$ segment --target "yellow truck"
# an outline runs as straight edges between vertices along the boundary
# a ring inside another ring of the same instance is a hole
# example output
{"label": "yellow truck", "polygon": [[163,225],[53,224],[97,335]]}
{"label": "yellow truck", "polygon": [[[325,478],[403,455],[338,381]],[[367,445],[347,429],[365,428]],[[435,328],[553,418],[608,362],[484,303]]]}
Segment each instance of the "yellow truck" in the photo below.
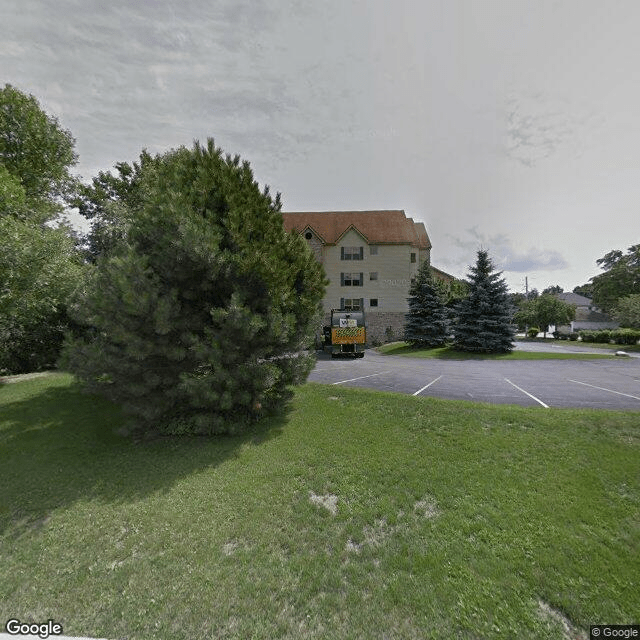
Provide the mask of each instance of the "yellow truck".
{"label": "yellow truck", "polygon": [[331,325],[323,327],[324,335],[324,350],[334,357],[340,355],[356,357],[363,357],[366,340],[366,328],[364,311],[349,311],[342,309],[338,310],[334,309],[331,313]]}

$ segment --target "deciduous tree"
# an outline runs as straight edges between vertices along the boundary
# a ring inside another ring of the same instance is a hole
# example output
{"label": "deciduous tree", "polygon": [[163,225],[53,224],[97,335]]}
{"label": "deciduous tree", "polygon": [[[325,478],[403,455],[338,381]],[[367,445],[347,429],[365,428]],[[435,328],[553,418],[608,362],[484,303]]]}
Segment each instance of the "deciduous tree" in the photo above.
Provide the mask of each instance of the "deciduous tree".
{"label": "deciduous tree", "polygon": [[548,293],[544,293],[535,299],[521,301],[518,308],[513,317],[517,325],[521,328],[525,326],[533,326],[537,327],[546,335],[550,325],[564,325],[570,323],[575,317],[575,305],[569,304],[559,299],[555,295]]}
{"label": "deciduous tree", "polygon": [[0,163],[9,174],[18,180],[23,190],[30,218],[39,223],[55,218],[62,210],[60,204],[63,199],[70,197],[75,181],[69,169],[77,163],[77,156],[74,150],[75,141],[70,132],[61,127],[58,119],[45,113],[34,96],[26,94],[8,84],[0,92]]}
{"label": "deciduous tree", "polygon": [[53,228],[52,221],[62,210],[62,202],[73,182],[69,169],[75,162],[74,142],[69,132],[61,128],[56,118],[46,115],[35,99],[6,84],[0,94],[0,370],[11,373],[20,373],[55,365],[65,331],[70,327],[66,309],[67,298],[82,276],[82,266],[74,245],[73,233],[66,227]]}
{"label": "deciduous tree", "polygon": [[610,312],[616,305],[618,300],[626,296],[634,294],[640,294],[640,243],[628,248],[626,254],[619,250],[614,250],[608,253],[596,262],[605,272],[591,278],[593,289],[593,302],[605,312]]}
{"label": "deciduous tree", "polygon": [[619,322],[622,327],[629,328],[640,329],[640,294],[633,294],[619,299],[613,311],[614,318]]}

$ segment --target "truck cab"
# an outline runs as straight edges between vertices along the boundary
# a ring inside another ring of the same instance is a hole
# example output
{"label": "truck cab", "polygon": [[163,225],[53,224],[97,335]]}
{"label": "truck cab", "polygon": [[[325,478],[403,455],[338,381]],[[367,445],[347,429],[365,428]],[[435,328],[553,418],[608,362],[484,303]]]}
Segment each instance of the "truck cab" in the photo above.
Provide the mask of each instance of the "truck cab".
{"label": "truck cab", "polygon": [[331,313],[331,325],[323,327],[324,339],[324,350],[333,357],[340,356],[363,357],[366,340],[366,327],[364,311],[350,311],[342,309],[333,309]]}

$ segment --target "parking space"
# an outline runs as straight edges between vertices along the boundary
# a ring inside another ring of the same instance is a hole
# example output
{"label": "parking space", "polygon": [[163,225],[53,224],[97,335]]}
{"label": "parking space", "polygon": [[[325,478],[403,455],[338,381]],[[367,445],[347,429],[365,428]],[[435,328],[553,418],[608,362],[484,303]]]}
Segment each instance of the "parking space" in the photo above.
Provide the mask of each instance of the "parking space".
{"label": "parking space", "polygon": [[613,360],[506,360],[472,360],[466,361],[410,358],[398,356],[383,356],[370,349],[363,359],[343,360],[321,356],[309,380],[323,383],[397,392],[417,396],[425,396],[499,404],[514,404],[531,407],[562,407],[640,410],[640,358]]}

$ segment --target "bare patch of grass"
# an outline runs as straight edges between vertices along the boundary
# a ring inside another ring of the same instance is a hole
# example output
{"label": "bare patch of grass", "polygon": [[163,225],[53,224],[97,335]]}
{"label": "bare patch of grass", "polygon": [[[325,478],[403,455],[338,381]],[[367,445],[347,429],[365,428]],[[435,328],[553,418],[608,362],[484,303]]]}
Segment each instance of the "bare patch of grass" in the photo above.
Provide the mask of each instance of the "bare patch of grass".
{"label": "bare patch of grass", "polygon": [[538,604],[541,617],[546,620],[552,620],[560,625],[563,633],[563,640],[588,640],[588,635],[586,632],[575,627],[567,617],[552,607],[547,603],[539,599]]}
{"label": "bare patch of grass", "polygon": [[336,515],[338,511],[337,505],[338,497],[332,494],[320,495],[310,492],[309,500],[314,504],[322,507],[329,511],[332,515]]}

